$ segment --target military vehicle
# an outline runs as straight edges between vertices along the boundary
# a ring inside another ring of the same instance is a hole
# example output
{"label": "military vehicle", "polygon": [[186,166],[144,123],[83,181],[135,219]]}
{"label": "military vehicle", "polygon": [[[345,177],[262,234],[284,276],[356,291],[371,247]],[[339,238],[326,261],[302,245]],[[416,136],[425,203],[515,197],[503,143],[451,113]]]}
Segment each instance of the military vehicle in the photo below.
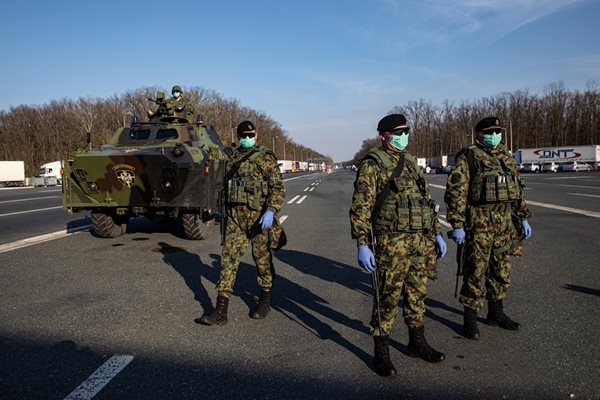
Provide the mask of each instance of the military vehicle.
{"label": "military vehicle", "polygon": [[133,116],[131,126],[117,129],[109,143],[101,146],[99,150],[81,151],[65,163],[63,179],[63,208],[70,213],[86,210],[91,211],[91,220],[95,233],[101,237],[112,238],[120,236],[126,232],[128,221],[134,216],[143,216],[153,221],[162,221],[166,219],[181,218],[186,237],[193,239],[205,239],[210,234],[222,200],[222,186],[225,170],[223,146],[215,130],[204,123],[200,115],[194,119],[184,107],[172,108],[159,92],[156,103],[160,106],[156,112],[149,112],[150,122],[140,122]]}

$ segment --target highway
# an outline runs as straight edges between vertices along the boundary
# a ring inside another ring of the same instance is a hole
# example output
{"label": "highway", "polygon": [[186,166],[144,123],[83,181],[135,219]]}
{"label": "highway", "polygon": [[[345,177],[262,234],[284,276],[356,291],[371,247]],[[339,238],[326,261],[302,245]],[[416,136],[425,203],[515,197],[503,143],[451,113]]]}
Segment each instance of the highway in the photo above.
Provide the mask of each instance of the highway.
{"label": "highway", "polygon": [[[448,255],[441,262],[439,279],[430,283],[425,324],[427,340],[433,347],[446,353],[446,361],[433,365],[405,355],[409,335],[401,317],[397,319],[392,336],[391,355],[399,376],[385,380],[371,370],[373,342],[367,331],[372,299],[369,275],[356,265],[356,243],[351,239],[348,215],[355,173],[340,171],[286,176],[286,200],[280,216],[289,242],[274,258],[277,273],[272,300],[272,310],[264,321],[248,317],[259,293],[250,251],[242,259],[226,326],[203,326],[198,319],[215,304],[221,242],[217,228],[207,241],[188,241],[177,223],[154,224],[142,218],[132,221],[125,236],[113,239],[98,238],[89,232],[87,213],[68,215],[61,208],[60,188],[0,189],[0,399],[280,399],[360,399],[373,398],[434,399],[600,399],[600,379],[600,172],[525,175],[527,199],[535,216],[530,220],[534,236],[525,243],[525,255],[514,260],[511,289],[505,302],[507,314],[522,324],[518,333],[484,325],[486,310],[479,311],[482,340],[472,341],[462,338],[462,308],[454,297],[455,245],[448,238]],[[434,199],[443,204],[446,175],[428,175]],[[58,231],[63,233],[29,244],[26,239]]]}

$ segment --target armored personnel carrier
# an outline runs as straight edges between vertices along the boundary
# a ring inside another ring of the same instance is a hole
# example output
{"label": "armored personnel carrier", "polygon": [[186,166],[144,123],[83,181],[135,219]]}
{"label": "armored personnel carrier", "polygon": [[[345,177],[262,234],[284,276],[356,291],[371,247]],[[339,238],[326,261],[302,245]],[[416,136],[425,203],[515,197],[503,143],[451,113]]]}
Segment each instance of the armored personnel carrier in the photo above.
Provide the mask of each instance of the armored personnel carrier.
{"label": "armored personnel carrier", "polygon": [[161,101],[157,112],[153,113],[149,122],[139,122],[134,116],[130,126],[117,129],[109,143],[102,145],[100,149],[81,152],[65,163],[63,179],[63,207],[69,214],[84,210],[90,210],[94,232],[101,237],[113,238],[124,234],[131,217],[144,216],[153,221],[159,221],[171,218],[181,218],[185,234],[189,239],[205,239],[210,233],[222,199],[222,186],[225,169],[223,146],[215,130],[203,122],[201,117],[191,121],[189,110],[169,108],[167,102]]}

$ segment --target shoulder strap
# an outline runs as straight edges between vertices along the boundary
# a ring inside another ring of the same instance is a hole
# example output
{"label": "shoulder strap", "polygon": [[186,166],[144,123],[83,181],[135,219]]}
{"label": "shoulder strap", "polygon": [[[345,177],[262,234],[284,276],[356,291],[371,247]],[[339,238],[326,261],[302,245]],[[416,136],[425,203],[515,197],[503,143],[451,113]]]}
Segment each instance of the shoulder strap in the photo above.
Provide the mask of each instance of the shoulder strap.
{"label": "shoulder strap", "polygon": [[233,178],[236,175],[240,168],[242,163],[244,162],[254,155],[259,153],[257,149],[252,149],[239,160],[233,162],[233,166],[232,167],[225,176],[225,180],[226,182]]}
{"label": "shoulder strap", "polygon": [[404,167],[405,158],[403,153],[401,153],[398,162],[389,179],[383,189],[380,193],[377,198],[371,214],[371,221],[374,221],[378,215],[380,211],[382,206],[389,196],[391,189],[391,183],[394,179],[400,175]]}

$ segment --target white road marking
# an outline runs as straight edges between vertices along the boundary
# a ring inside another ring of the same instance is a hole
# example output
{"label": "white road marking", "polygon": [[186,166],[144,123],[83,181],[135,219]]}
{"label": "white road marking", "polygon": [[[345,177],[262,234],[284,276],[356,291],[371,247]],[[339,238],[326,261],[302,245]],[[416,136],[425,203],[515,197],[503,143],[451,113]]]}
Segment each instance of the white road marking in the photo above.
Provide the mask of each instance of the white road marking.
{"label": "white road marking", "polygon": [[313,176],[313,174],[307,174],[303,175],[295,177],[284,179],[284,182],[293,180],[303,178],[312,178]]}
{"label": "white road marking", "polygon": [[310,186],[313,186],[317,184],[314,182],[310,184],[312,185]]}
{"label": "white road marking", "polygon": [[312,192],[315,188],[316,187],[314,187],[313,187],[308,190]]}
{"label": "white road marking", "polygon": [[305,195],[301,197],[297,202],[297,204],[301,204],[307,197],[307,195]]}
{"label": "white road marking", "polygon": [[600,212],[596,212],[579,209],[568,207],[550,204],[528,200],[525,202],[529,205],[537,206],[547,208],[563,211],[579,214],[590,217],[600,218]]}
{"label": "white road marking", "polygon": [[45,197],[30,198],[22,199],[10,200],[0,201],[0,203],[4,203],[19,202],[36,200],[53,198],[57,198],[61,196],[43,196]]}
{"label": "white road marking", "polygon": [[[560,184],[554,184],[551,186],[557,186],[572,187],[581,188],[596,189],[600,189],[600,186],[590,186],[580,185]],[[539,182],[529,182],[528,180],[527,185],[541,185],[545,183]]]}
{"label": "white road marking", "polygon": [[85,381],[66,397],[64,400],[90,400],[132,361],[134,357],[130,355],[122,355],[118,356],[113,356],[101,366]]}
{"label": "white road marking", "polygon": [[439,185],[435,184],[429,183],[429,186],[432,187],[440,189],[446,189],[446,186]]}
{"label": "white road marking", "polygon": [[311,188],[308,187],[303,190],[303,191],[307,191]]}
{"label": "white road marking", "polygon": [[29,213],[33,212],[44,211],[53,209],[64,208],[61,206],[54,206],[56,207],[51,207],[39,209],[29,210],[16,212],[3,214],[0,214],[0,217],[15,215],[20,214]]}
{"label": "white road marking", "polygon": [[446,217],[446,215],[441,215],[440,213],[439,218],[440,216],[439,223],[447,227],[452,228],[451,224],[445,221]]}
{"label": "white road marking", "polygon": [[0,253],[6,252],[33,245],[53,240],[60,238],[86,230],[90,230],[91,225],[80,226],[69,231],[63,230],[51,233],[41,235],[34,237],[23,239],[13,242],[0,245]]}
{"label": "white road marking", "polygon": [[301,196],[298,195],[294,197],[289,201],[288,200],[287,204],[291,204],[295,201]]}
{"label": "white road marking", "polygon": [[566,193],[570,195],[581,196],[587,197],[600,198],[600,195],[589,194],[579,193]]}
{"label": "white road marking", "polygon": [[288,215],[282,215],[279,219],[280,224],[284,224],[283,223],[288,217]]}

